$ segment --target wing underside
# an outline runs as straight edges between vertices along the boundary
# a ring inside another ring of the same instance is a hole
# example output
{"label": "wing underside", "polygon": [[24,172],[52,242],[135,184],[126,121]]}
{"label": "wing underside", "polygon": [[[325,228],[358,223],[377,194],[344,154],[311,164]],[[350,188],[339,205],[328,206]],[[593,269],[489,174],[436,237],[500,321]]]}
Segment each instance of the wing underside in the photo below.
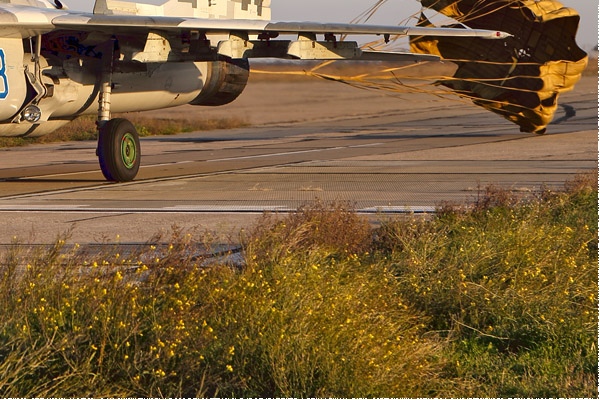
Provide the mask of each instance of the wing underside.
{"label": "wing underside", "polygon": [[[303,59],[367,59],[423,61],[439,60],[438,56],[407,53],[366,52],[360,49],[356,43],[338,41],[336,35],[380,35],[388,39],[394,36],[434,35],[445,37],[464,37],[490,39],[501,39],[509,36],[503,32],[480,29],[460,29],[396,26],[316,23],[312,22],[275,22],[259,19],[221,19],[162,16],[77,13],[59,9],[46,9],[9,4],[0,6],[0,37],[32,37],[58,30],[63,31],[91,32],[109,35],[117,34],[138,35],[152,34],[166,37],[170,35],[184,33],[203,38],[213,35],[228,38],[212,45],[217,48],[217,55],[234,59],[264,57]],[[296,35],[297,40],[273,40],[281,35]],[[324,40],[319,41],[316,35],[324,35]]]}

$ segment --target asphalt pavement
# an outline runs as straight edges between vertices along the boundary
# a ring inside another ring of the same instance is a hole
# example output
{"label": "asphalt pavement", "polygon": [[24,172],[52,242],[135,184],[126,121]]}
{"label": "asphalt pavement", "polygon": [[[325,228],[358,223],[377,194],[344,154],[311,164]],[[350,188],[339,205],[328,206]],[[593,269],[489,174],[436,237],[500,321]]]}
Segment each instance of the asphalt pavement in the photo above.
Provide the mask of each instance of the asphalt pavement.
{"label": "asphalt pavement", "polygon": [[519,132],[518,127],[497,116],[466,103],[423,94],[387,95],[377,91],[365,91],[332,82],[252,82],[237,103],[214,109],[183,107],[152,114],[158,116],[182,117],[193,114],[203,118],[238,118],[248,121],[250,127],[142,138],[143,165],[135,182],[120,184],[104,183],[94,152],[95,142],[58,143],[0,150],[0,244],[7,244],[16,239],[24,243],[49,243],[68,230],[72,241],[79,244],[109,242],[142,243],[158,232],[168,233],[173,226],[235,238],[240,229],[250,227],[264,211],[289,212],[303,204],[316,200],[349,202],[372,219],[379,218],[379,213],[430,213],[442,202],[467,202],[473,200],[485,186],[492,184],[525,194],[547,187],[559,188],[576,174],[598,169],[598,100],[597,77],[585,77],[573,92],[563,95],[560,108],[547,134],[538,136]]}

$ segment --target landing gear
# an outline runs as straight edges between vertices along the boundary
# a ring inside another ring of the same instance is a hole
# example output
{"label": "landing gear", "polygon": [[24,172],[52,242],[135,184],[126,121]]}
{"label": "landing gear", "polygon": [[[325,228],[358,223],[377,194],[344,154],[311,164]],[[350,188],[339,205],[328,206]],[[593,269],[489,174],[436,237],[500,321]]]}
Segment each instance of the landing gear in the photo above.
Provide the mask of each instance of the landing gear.
{"label": "landing gear", "polygon": [[114,67],[114,61],[119,58],[119,49],[118,40],[114,37],[109,41],[105,43],[102,54],[104,54],[102,68],[100,75],[100,89],[98,101],[98,141],[97,154],[102,172],[107,181],[122,182],[133,181],[139,169],[141,156],[139,136],[133,124],[126,119],[118,118],[111,119],[111,94],[113,87],[112,79]]}
{"label": "landing gear", "polygon": [[131,122],[125,119],[119,118],[108,120],[99,130],[99,135],[97,152],[101,169],[104,176],[107,180],[117,182],[125,182],[132,181],[135,177],[139,169],[141,156],[139,136],[135,128]]}

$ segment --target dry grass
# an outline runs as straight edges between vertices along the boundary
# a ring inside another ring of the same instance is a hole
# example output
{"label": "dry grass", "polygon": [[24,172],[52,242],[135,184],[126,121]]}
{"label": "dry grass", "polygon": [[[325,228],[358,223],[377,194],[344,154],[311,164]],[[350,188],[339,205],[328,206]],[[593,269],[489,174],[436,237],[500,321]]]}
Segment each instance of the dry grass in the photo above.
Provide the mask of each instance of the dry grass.
{"label": "dry grass", "polygon": [[[127,118],[133,123],[141,137],[147,136],[164,135],[172,135],[185,132],[202,131],[221,129],[232,129],[247,126],[247,122],[239,118],[201,119],[159,119],[147,117],[137,113],[129,114],[117,114],[115,117]],[[83,116],[76,119],[65,126],[45,136],[33,138],[0,138],[0,147],[13,147],[36,143],[46,143],[72,141],[97,140],[96,118],[93,116]]]}
{"label": "dry grass", "polygon": [[386,397],[597,398],[598,394],[598,174],[587,174],[567,183],[563,192],[544,191],[537,197],[517,202],[497,188],[487,191],[475,207],[447,207],[430,219],[387,220],[374,232],[349,204],[309,204],[288,216],[267,215],[243,237],[245,245],[242,265],[198,257],[197,246],[212,247],[211,235],[197,235],[175,230],[166,247],[157,248],[149,243],[134,254],[82,254],[75,248],[67,250],[63,239],[50,249],[34,251],[17,244],[0,258],[0,397],[314,397]]}
{"label": "dry grass", "polygon": [[313,203],[302,206],[295,212],[281,217],[276,214],[266,213],[249,233],[250,239],[246,243],[248,255],[256,259],[276,261],[292,253],[302,252],[313,249],[322,249],[336,255],[344,257],[350,254],[362,254],[370,249],[372,232],[367,219],[356,214],[353,207],[347,203],[341,203],[327,204],[318,200]]}

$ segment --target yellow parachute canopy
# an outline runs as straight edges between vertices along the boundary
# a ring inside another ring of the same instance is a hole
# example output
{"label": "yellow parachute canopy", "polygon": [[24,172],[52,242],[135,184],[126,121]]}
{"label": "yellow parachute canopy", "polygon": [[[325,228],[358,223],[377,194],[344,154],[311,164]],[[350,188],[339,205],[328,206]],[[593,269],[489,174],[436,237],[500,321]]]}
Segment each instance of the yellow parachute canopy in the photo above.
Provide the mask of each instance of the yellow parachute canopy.
{"label": "yellow parachute canopy", "polygon": [[[422,5],[454,19],[464,26],[475,29],[487,29],[505,31],[515,36],[504,41],[487,41],[465,38],[423,37],[411,37],[411,51],[418,53],[435,54],[459,66],[453,76],[442,79],[438,83],[448,87],[461,96],[469,98],[476,104],[501,115],[520,126],[522,131],[543,133],[553,117],[558,105],[559,94],[572,89],[579,80],[588,63],[587,54],[577,46],[575,40],[580,18],[577,12],[554,0],[420,0]],[[418,25],[427,26],[433,24],[422,14]]]}

